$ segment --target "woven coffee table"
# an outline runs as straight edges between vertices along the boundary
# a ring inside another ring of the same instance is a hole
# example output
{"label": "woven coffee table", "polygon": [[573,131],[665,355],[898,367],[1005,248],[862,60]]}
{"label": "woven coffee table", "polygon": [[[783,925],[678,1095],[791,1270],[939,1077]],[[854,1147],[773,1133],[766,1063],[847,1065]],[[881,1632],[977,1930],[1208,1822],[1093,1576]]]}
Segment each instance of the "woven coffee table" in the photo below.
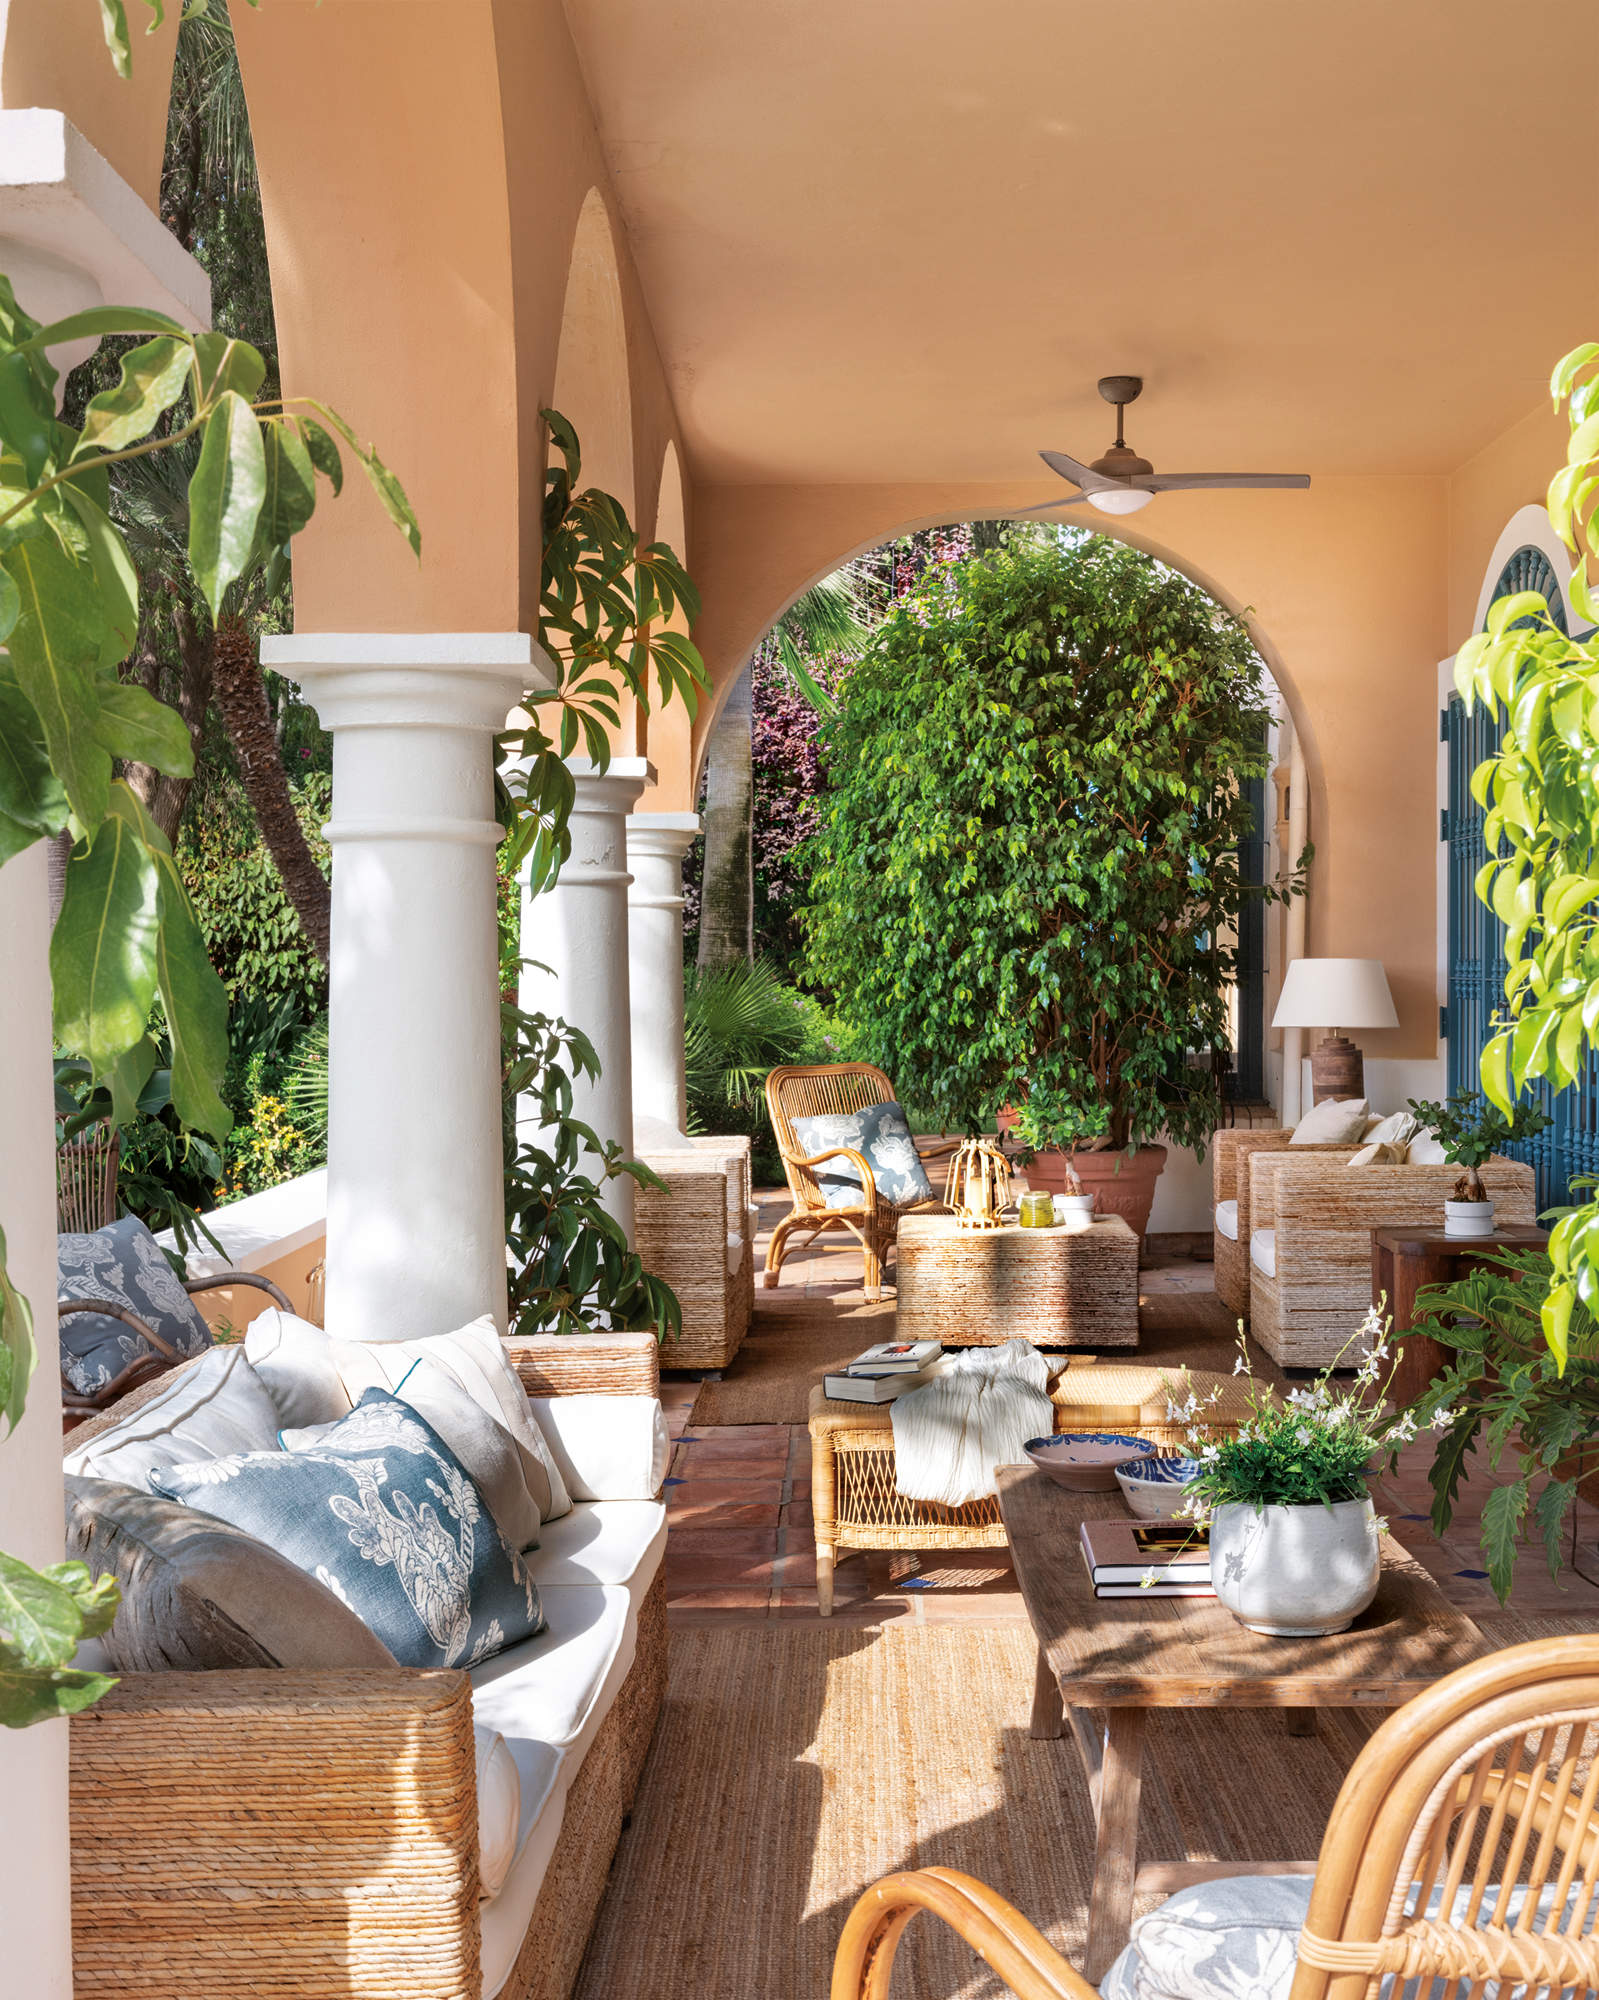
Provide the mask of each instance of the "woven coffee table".
{"label": "woven coffee table", "polygon": [[[840,1551],[970,1550],[1005,1546],[1008,1540],[996,1496],[955,1508],[907,1498],[898,1493],[891,1407],[832,1401],[817,1384],[808,1401],[819,1609],[823,1617],[832,1615],[834,1565]],[[1055,1430],[1111,1430],[1147,1438],[1165,1450],[1182,1448],[1187,1426],[1170,1418],[1168,1383],[1188,1382],[1203,1400],[1220,1389],[1204,1420],[1213,1429],[1234,1430],[1249,1414],[1238,1379],[1199,1369],[1085,1361],[1063,1368],[1050,1384]]]}
{"label": "woven coffee table", "polygon": [[898,1340],[937,1339],[947,1345],[987,1345],[1021,1337],[1042,1345],[1134,1349],[1138,1342],[1138,1237],[1119,1215],[1096,1216],[1088,1229],[1024,1229],[1015,1224],[989,1230],[964,1229],[948,1215],[908,1213],[899,1220],[895,1276]]}

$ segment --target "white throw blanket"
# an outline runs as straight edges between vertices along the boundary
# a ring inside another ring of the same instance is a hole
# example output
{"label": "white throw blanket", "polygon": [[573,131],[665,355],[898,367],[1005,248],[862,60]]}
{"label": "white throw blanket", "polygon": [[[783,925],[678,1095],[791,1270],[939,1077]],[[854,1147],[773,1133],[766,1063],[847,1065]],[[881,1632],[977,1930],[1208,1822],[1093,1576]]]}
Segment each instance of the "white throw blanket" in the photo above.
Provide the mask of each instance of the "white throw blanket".
{"label": "white throw blanket", "polygon": [[1024,1462],[1027,1441],[1053,1432],[1053,1407],[1046,1392],[1050,1366],[1031,1343],[1017,1338],[1000,1347],[967,1351],[946,1364],[934,1381],[901,1396],[891,1404],[899,1494],[954,1507],[994,1494],[996,1466]]}

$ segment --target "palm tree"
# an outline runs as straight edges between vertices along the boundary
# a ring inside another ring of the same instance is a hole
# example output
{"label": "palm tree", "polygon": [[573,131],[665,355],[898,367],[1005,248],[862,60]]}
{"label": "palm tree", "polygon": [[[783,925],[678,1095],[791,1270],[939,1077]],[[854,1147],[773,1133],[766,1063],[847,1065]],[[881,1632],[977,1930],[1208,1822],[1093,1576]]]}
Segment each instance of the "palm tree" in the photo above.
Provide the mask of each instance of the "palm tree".
{"label": "palm tree", "polygon": [[810,667],[858,644],[865,638],[871,573],[854,561],[809,589],[782,615],[740,673],[715,724],[707,748],[704,857],[697,962],[701,971],[714,971],[735,962],[754,961],[752,664],[762,653],[782,666],[797,689],[821,716],[832,712],[833,701]]}

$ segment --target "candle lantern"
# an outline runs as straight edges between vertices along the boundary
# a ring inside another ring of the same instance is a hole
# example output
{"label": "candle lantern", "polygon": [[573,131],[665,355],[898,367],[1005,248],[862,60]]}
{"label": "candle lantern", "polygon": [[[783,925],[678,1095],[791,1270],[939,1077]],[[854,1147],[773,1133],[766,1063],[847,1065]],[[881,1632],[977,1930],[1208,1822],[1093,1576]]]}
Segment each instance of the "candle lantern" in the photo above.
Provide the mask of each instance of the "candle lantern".
{"label": "candle lantern", "polygon": [[1002,1212],[1010,1197],[1011,1169],[997,1143],[989,1138],[967,1138],[953,1156],[946,1179],[945,1200],[960,1227],[980,1229],[1002,1227]]}

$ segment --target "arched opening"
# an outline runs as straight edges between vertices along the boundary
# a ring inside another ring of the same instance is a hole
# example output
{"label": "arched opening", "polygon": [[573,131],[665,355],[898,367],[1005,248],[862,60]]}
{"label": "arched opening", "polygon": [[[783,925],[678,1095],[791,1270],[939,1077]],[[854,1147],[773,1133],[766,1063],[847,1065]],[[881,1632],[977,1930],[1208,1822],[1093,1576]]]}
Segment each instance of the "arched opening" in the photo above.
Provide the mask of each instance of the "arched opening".
{"label": "arched opening", "polygon": [[[694,809],[694,718],[677,698],[661,706],[653,687],[649,712],[638,717],[638,740],[641,754],[646,755],[656,771],[656,783],[643,794],[637,809],[642,812],[686,812]],[[656,502],[653,540],[667,544],[681,558],[686,555],[687,541],[685,498],[680,459],[675,444],[669,441],[663,455]],[[672,620],[674,628],[685,629],[680,611]]]}
{"label": "arched opening", "polygon": [[552,403],[574,426],[582,448],[582,483],[611,493],[633,516],[636,497],[627,334],[615,238],[602,194],[592,188],[583,201],[574,237],[565,293]]}

